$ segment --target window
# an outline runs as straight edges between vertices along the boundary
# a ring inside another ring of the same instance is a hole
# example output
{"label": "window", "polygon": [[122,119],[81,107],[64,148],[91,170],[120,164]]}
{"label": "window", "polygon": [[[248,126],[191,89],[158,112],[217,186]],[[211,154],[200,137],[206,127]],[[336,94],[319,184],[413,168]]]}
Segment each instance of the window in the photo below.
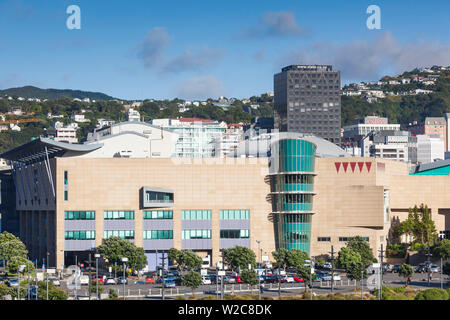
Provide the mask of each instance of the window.
{"label": "window", "polygon": [[331,237],[318,237],[317,241],[320,242],[329,242],[331,241]]}
{"label": "window", "polygon": [[65,240],[94,240],[95,238],[95,233],[97,233],[93,230],[84,230],[80,231],[65,231]]}
{"label": "window", "polygon": [[220,238],[223,239],[230,239],[245,238],[249,238],[249,230],[247,229],[229,229],[227,230],[220,230]]}
{"label": "window", "polygon": [[95,220],[95,211],[65,211],[65,220]]}
{"label": "window", "polygon": [[68,201],[68,171],[64,171],[64,201]]}
{"label": "window", "polygon": [[123,239],[134,239],[134,230],[105,230],[104,233],[104,238],[107,239],[111,237],[119,237]]}
{"label": "window", "polygon": [[342,242],[347,242],[349,238],[347,237],[339,237],[339,241]]}
{"label": "window", "polygon": [[182,220],[211,220],[212,211],[210,210],[182,210]]}
{"label": "window", "polygon": [[223,220],[249,220],[250,210],[220,210],[220,219]]}
{"label": "window", "polygon": [[134,220],[134,211],[104,211],[104,219],[107,220]]}
{"label": "window", "polygon": [[143,233],[143,239],[146,240],[165,239],[173,239],[173,230],[144,230]]}
{"label": "window", "polygon": [[143,214],[143,219],[173,219],[173,211],[169,210],[155,210],[153,211],[144,211]]}
{"label": "window", "polygon": [[182,239],[211,239],[211,230],[207,229],[196,229],[198,230],[192,229],[194,230],[182,230]]}

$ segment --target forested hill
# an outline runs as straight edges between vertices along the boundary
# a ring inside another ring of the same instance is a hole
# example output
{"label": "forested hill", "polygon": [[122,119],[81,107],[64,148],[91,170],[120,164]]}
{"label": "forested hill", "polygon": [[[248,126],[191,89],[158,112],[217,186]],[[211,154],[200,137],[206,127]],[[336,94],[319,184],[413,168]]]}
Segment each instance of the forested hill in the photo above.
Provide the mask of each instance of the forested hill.
{"label": "forested hill", "polygon": [[65,90],[57,89],[42,89],[32,86],[25,86],[23,87],[13,88],[2,90],[0,90],[0,96],[5,96],[5,95],[13,97],[32,98],[45,99],[52,100],[64,98],[76,98],[81,99],[88,98],[91,100],[113,100],[114,98],[105,94],[98,92],[90,92],[86,91],[63,89]]}

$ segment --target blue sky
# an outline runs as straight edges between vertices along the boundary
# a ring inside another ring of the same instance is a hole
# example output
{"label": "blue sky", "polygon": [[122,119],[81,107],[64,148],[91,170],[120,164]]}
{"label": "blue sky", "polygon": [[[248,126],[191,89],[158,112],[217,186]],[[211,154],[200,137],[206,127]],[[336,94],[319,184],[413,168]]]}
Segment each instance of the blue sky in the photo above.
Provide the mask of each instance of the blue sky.
{"label": "blue sky", "polygon": [[[450,0],[409,1],[320,0],[314,1],[292,0],[269,1],[263,0],[194,1],[114,0],[0,0],[0,89],[28,85],[33,85],[43,88],[76,89],[103,92],[118,98],[131,99],[153,98],[158,99],[179,97],[189,99],[215,98],[221,95],[242,98],[273,90],[273,75],[286,65],[295,63],[328,64],[341,71],[343,83],[365,80],[376,80],[386,74],[395,74],[417,66],[427,66],[435,64],[450,65]],[[366,27],[367,7],[374,4],[381,8],[381,30],[370,30]],[[66,8],[73,3],[81,8],[81,30],[68,30]]]}

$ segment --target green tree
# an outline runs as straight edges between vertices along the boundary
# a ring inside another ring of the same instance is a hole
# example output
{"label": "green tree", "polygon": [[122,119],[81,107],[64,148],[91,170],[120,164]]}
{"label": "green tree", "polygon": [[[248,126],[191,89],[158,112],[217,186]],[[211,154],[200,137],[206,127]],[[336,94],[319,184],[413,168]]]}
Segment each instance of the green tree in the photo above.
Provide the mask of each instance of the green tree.
{"label": "green tree", "polygon": [[351,238],[348,242],[346,246],[359,254],[361,258],[361,261],[365,267],[369,266],[370,264],[375,262],[377,261],[374,256],[372,250],[369,245],[367,241],[365,241],[362,237],[358,236]]}
{"label": "green tree", "polygon": [[11,258],[8,264],[8,271],[11,273],[17,273],[18,271],[18,267],[21,265],[25,265],[25,267],[22,273],[28,272],[32,272],[35,268],[33,262],[23,257],[19,256],[15,256]]}
{"label": "green tree", "polygon": [[346,273],[347,277],[351,280],[359,280],[361,288],[362,286],[362,281],[368,277],[367,271],[362,262],[356,262],[352,261],[346,265]]}
{"label": "green tree", "polygon": [[116,262],[119,267],[122,263],[120,259],[124,257],[128,258],[127,266],[128,266],[135,270],[140,270],[144,268],[147,263],[147,258],[144,249],[136,246],[135,244],[123,239],[119,237],[113,237],[102,240],[102,245],[98,246],[98,251],[107,262],[109,266],[113,266]]}
{"label": "green tree", "polygon": [[193,271],[189,271],[186,275],[182,276],[182,283],[187,287],[191,288],[193,295],[193,290],[197,288],[202,284],[202,280],[201,275],[197,272]]}
{"label": "green tree", "polygon": [[258,284],[259,280],[258,280],[256,271],[254,270],[250,270],[246,269],[240,272],[240,280],[241,278],[242,282],[250,284],[250,285],[254,285]]}
{"label": "green tree", "polygon": [[431,215],[427,205],[422,204],[419,208],[416,204],[414,208],[410,208],[407,220],[402,222],[396,227],[395,231],[395,235],[399,236],[404,234],[408,235],[413,238],[412,243],[423,244],[429,242],[433,243],[437,237],[437,233],[434,221],[431,219]]}
{"label": "green tree", "polygon": [[310,259],[307,253],[301,250],[296,249],[288,250],[288,251],[286,255],[286,263],[287,267],[297,268],[298,266],[302,266],[305,264],[305,260],[306,260]]}
{"label": "green tree", "polygon": [[195,253],[191,250],[182,250],[182,252],[180,256],[179,255],[180,262],[184,269],[184,267],[186,267],[190,270],[197,268],[201,268],[202,263],[202,259]]}
{"label": "green tree", "polygon": [[442,270],[443,274],[450,276],[450,262],[446,262],[443,266]]}
{"label": "green tree", "polygon": [[[68,293],[62,289],[56,287],[52,282],[48,282],[48,299],[51,300],[67,300],[68,298]],[[39,281],[38,284],[38,297],[43,300],[47,300],[47,285],[46,281]]]}
{"label": "green tree", "polygon": [[[92,294],[96,294],[97,292],[97,284],[95,280],[93,281],[91,281],[90,288],[90,293]],[[99,295],[103,293],[105,290],[103,284],[98,281],[98,293]]]}
{"label": "green tree", "polygon": [[118,294],[114,289],[110,289],[109,292],[109,299],[116,299],[118,298]]}
{"label": "green tree", "polygon": [[284,269],[285,269],[288,264],[287,260],[288,252],[289,252],[288,250],[284,248],[280,248],[279,250],[275,251],[272,252],[272,256],[273,256],[276,262],[276,266],[278,267],[279,266]]}
{"label": "green tree", "polygon": [[434,288],[435,289],[429,289],[422,291],[421,291],[415,296],[415,300],[449,300],[449,295],[447,291],[442,289],[438,289]]}
{"label": "green tree", "polygon": [[176,264],[178,268],[181,268],[180,263],[182,251],[175,248],[171,248],[168,252],[168,259],[170,263],[175,264]]}
{"label": "green tree", "polygon": [[413,275],[414,272],[412,266],[411,266],[408,264],[402,264],[399,268],[398,272],[401,277],[405,278],[405,287],[407,284],[407,278]]}
{"label": "green tree", "polygon": [[357,264],[362,263],[362,261],[360,253],[353,249],[348,247],[342,247],[338,253],[337,264],[338,267],[344,269],[348,269],[351,264]]}
{"label": "green tree", "polygon": [[242,269],[240,270],[248,269],[249,263],[252,267],[256,267],[256,256],[254,252],[250,249],[245,247],[240,246],[236,246],[228,249],[224,249],[224,261],[234,270],[237,268]]}
{"label": "green tree", "polygon": [[0,255],[5,261],[5,265],[8,266],[8,262],[14,257],[26,258],[28,253],[26,247],[22,241],[18,238],[11,234],[12,233],[4,232],[0,233]]}
{"label": "green tree", "polygon": [[450,240],[448,239],[444,239],[440,241],[432,247],[432,252],[433,256],[441,258],[446,261],[449,257],[450,259]]}

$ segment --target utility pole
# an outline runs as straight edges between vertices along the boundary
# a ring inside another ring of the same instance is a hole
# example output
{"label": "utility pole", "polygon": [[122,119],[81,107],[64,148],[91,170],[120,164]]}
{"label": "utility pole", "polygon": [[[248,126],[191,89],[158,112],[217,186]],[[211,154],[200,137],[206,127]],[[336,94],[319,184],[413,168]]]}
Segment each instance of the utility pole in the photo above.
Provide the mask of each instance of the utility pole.
{"label": "utility pole", "polygon": [[313,297],[313,273],[315,261],[314,258],[311,257],[310,260],[310,300],[313,300],[312,295]]}
{"label": "utility pole", "polygon": [[165,265],[165,252],[163,249],[162,256],[162,300],[165,300],[165,296],[164,292],[165,284],[164,269]]}
{"label": "utility pole", "polygon": [[280,247],[278,247],[278,276],[277,274],[278,280],[278,294],[280,300],[281,297],[281,290],[280,273],[280,268],[281,260],[280,251]]}
{"label": "utility pole", "polygon": [[361,300],[365,300],[363,298],[363,282],[364,274],[363,265],[361,261],[361,278],[360,282],[361,290]]}
{"label": "utility pole", "polygon": [[331,267],[332,265],[331,272],[331,294],[335,293],[334,292],[334,258],[334,247],[332,244],[331,249]]}
{"label": "utility pole", "polygon": [[90,290],[91,286],[91,253],[89,253],[89,277],[88,288],[89,300],[91,300],[91,288]]}
{"label": "utility pole", "polygon": [[100,256],[100,254],[95,254],[96,262],[96,297],[97,301],[99,299],[98,290],[98,285],[99,281],[98,276],[98,259]]}
{"label": "utility pole", "polygon": [[381,244],[381,249],[378,251],[380,252],[379,259],[380,263],[379,274],[379,286],[378,297],[380,301],[382,298],[382,294],[383,276],[383,271],[382,273],[383,267],[383,244]]}
{"label": "utility pole", "polygon": [[428,279],[427,283],[429,287],[430,285],[430,280],[431,276],[430,273],[431,269],[431,265],[430,256],[431,256],[430,251],[429,239],[427,239],[427,269],[428,275]]}
{"label": "utility pole", "polygon": [[[222,272],[221,279],[221,300],[223,300],[224,286],[224,279],[223,274]],[[225,268],[224,270],[224,249],[221,249],[222,253],[222,271],[224,272]]]}
{"label": "utility pole", "polygon": [[[261,300],[261,284],[258,273],[256,274],[257,278],[259,287],[258,288],[258,300]],[[260,266],[262,269],[262,249],[261,251],[260,246],[261,240],[256,240],[256,241],[258,244],[258,251],[260,251],[260,260],[261,264]]]}

